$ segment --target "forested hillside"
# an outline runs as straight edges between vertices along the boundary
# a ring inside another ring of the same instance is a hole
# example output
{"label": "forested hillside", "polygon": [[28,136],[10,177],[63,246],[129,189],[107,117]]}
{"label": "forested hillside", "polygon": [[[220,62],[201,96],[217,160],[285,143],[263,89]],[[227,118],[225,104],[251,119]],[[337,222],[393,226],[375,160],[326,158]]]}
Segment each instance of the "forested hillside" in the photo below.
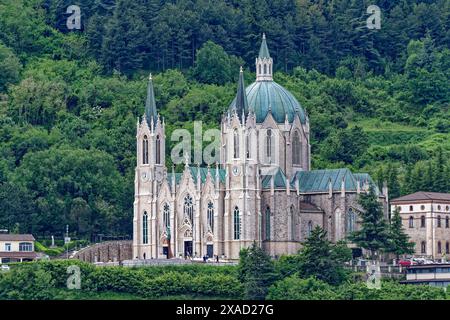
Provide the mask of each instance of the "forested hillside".
{"label": "forested hillside", "polygon": [[[0,0],[0,228],[23,232],[31,232],[37,236],[61,235],[68,223],[73,236],[90,238],[99,233],[111,235],[131,234],[135,156],[135,134],[137,117],[143,114],[148,72],[153,72],[158,109],[165,118],[170,152],[170,132],[179,127],[192,128],[193,120],[202,120],[205,128],[218,127],[218,121],[234,97],[239,66],[243,64],[247,85],[254,81],[254,62],[263,32],[267,34],[269,48],[275,63],[275,80],[293,93],[307,111],[311,119],[313,168],[348,167],[355,171],[371,173],[379,183],[388,181],[391,198],[417,190],[450,192],[450,16],[450,0],[384,0],[372,1],[350,0],[190,0],[170,1],[152,0]],[[382,9],[381,31],[366,29],[366,8],[375,3]],[[81,7],[81,30],[68,30],[66,8],[74,3]]]}

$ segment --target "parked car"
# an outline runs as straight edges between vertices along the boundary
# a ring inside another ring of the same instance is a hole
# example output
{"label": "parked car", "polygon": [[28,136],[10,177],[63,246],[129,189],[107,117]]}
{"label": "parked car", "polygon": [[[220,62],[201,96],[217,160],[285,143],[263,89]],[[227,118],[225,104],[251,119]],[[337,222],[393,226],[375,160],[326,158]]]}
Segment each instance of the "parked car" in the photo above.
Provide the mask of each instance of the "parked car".
{"label": "parked car", "polygon": [[10,269],[10,267],[8,265],[2,264],[0,268],[2,272],[3,271],[9,271]]}
{"label": "parked car", "polygon": [[400,260],[399,259],[398,264],[403,267],[409,266],[413,264],[411,260]]}

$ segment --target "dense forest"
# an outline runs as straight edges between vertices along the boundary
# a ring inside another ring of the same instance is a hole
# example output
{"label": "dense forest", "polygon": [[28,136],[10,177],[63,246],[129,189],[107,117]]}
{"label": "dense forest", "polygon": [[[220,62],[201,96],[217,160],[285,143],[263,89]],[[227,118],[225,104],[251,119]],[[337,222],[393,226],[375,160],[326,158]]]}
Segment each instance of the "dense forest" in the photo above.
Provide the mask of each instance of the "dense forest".
{"label": "dense forest", "polygon": [[[267,34],[269,48],[275,63],[275,80],[293,93],[308,112],[311,123],[313,169],[346,167],[359,172],[368,172],[381,184],[387,180],[391,198],[418,190],[450,192],[450,0],[240,0],[179,0],[0,0],[0,229],[23,232],[30,232],[39,237],[62,236],[68,223],[73,237],[92,239],[96,234],[117,235],[131,234],[132,218],[136,119],[143,114],[148,72],[153,72],[158,110],[166,119],[168,141],[174,128],[184,127],[191,129],[193,120],[201,120],[206,128],[218,127],[218,121],[234,97],[239,66],[243,64],[247,85],[254,81],[254,62],[263,32]],[[366,27],[367,7],[376,3],[381,9],[381,30],[370,30]],[[66,10],[73,3],[81,8],[81,30],[69,30],[65,24],[70,15]]]}

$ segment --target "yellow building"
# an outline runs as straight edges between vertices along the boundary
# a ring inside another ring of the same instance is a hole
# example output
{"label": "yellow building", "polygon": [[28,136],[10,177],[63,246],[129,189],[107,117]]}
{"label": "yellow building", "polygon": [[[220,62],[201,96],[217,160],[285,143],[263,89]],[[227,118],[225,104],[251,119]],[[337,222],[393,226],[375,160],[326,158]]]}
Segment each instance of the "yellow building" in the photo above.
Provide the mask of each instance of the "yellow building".
{"label": "yellow building", "polygon": [[0,262],[2,263],[18,262],[31,261],[36,259],[37,255],[35,251],[34,245],[35,239],[32,234],[0,234]]}

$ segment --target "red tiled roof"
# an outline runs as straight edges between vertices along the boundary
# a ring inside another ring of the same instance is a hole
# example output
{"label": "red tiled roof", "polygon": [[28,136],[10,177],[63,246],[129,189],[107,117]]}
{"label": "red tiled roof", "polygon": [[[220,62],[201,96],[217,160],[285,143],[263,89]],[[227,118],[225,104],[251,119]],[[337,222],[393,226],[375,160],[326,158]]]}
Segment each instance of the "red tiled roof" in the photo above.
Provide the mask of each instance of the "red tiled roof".
{"label": "red tiled roof", "polygon": [[23,258],[34,259],[37,257],[37,253],[35,252],[20,252],[14,251],[16,252],[9,252],[4,251],[0,252],[0,258]]}
{"label": "red tiled roof", "polygon": [[35,241],[35,239],[32,234],[0,234],[0,241]]}
{"label": "red tiled roof", "polygon": [[432,200],[437,201],[450,201],[450,194],[448,193],[427,192],[423,192],[422,191],[414,193],[404,196],[391,200],[391,202],[399,202],[418,201],[428,201]]}

